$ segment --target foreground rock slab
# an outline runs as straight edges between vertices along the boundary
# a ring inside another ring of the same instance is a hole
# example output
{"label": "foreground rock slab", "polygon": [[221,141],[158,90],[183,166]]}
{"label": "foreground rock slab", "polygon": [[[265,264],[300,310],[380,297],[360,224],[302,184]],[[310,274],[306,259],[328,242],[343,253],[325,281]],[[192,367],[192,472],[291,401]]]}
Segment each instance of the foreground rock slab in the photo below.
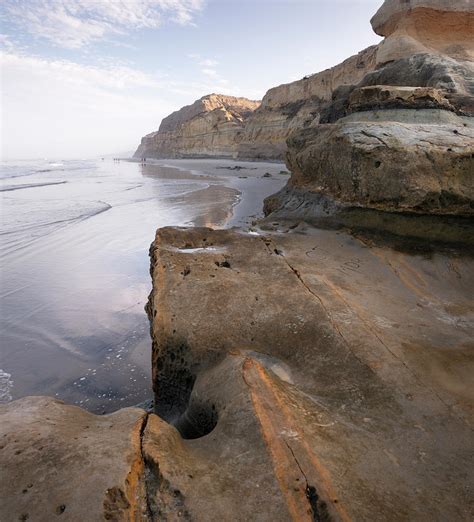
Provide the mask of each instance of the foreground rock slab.
{"label": "foreground rock slab", "polygon": [[156,415],[131,407],[106,416],[96,416],[51,398],[27,397],[0,408],[0,520],[9,520],[166,521],[265,521],[432,520],[473,520],[472,451],[474,350],[473,259],[457,251],[411,254],[341,232],[274,223],[268,231],[253,231],[166,228],[159,231],[151,250],[153,283],[148,309],[151,321]]}
{"label": "foreground rock slab", "polygon": [[143,410],[136,408],[127,408],[110,415],[98,416],[48,397],[28,397],[0,407],[0,483],[0,521],[48,521],[57,519],[73,521],[142,520],[147,514],[142,476],[144,468],[141,452],[141,432],[147,414]]}
{"label": "foreground rock slab", "polygon": [[[152,321],[154,382],[158,414],[174,423],[184,439],[178,469],[188,470],[175,476],[189,508],[201,519],[206,501],[216,510],[213,519],[245,520],[244,510],[257,505],[253,519],[258,520],[409,520],[445,520],[447,512],[455,520],[470,520],[474,514],[470,486],[474,479],[468,456],[472,450],[474,356],[473,259],[455,254],[412,255],[379,246],[343,233],[292,225],[256,235],[224,230],[167,228],[159,231],[151,251],[154,288],[147,308]],[[194,472],[188,469],[198,469],[202,480],[193,482]],[[240,498],[245,498],[245,506],[238,507]],[[210,481],[203,481],[211,469]]]}

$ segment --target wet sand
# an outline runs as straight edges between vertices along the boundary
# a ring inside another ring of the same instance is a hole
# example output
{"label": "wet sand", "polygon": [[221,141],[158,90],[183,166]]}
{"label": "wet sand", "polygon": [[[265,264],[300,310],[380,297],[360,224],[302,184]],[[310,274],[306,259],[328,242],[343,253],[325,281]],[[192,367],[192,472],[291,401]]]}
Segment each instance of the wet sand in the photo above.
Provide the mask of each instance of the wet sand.
{"label": "wet sand", "polygon": [[[170,225],[223,227],[248,224],[261,214],[263,197],[279,190],[288,177],[278,173],[286,168],[282,165],[210,160],[170,160],[144,165],[126,162],[91,162],[78,172],[68,170],[68,165],[57,169],[4,180],[0,188],[2,192],[1,303],[1,323],[0,382],[4,401],[28,395],[52,395],[95,412],[107,412],[148,399],[151,395],[149,326],[144,307],[150,288],[148,249],[157,228]],[[243,166],[241,170],[232,170],[236,165]],[[269,171],[272,177],[261,177]]]}

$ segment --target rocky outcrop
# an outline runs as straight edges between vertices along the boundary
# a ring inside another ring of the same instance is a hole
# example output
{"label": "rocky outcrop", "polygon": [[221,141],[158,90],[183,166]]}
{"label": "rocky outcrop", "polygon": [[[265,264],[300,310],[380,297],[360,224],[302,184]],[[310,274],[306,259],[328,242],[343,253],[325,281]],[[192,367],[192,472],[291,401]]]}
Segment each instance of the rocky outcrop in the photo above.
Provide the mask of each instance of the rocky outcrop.
{"label": "rocky outcrop", "polygon": [[[143,142],[137,155],[257,154],[265,144],[266,157],[278,157],[289,127],[304,127],[288,137],[287,163],[293,174],[285,189],[265,201],[269,218],[251,231],[172,228],[159,229],[150,251],[153,286],[147,307],[151,332],[155,413],[131,407],[110,415],[96,416],[50,398],[30,397],[0,407],[0,520],[48,520],[61,516],[64,520],[331,521],[368,520],[472,521],[474,506],[468,484],[474,483],[472,459],[474,336],[472,228],[474,155],[472,67],[461,12],[471,20],[467,2],[409,1],[387,1],[374,19],[375,29],[388,38],[380,48],[366,51],[359,69],[355,58],[342,67],[271,91],[257,111],[251,102],[230,101],[213,94],[165,119],[159,132]],[[251,121],[274,121],[274,130],[260,136]],[[434,15],[441,16],[455,34],[448,37],[444,25],[431,22]],[[367,227],[393,233],[367,234]],[[331,225],[312,229],[308,221]],[[429,239],[412,241],[391,235]],[[222,128],[235,138],[223,138]]]}
{"label": "rocky outcrop", "polygon": [[[181,483],[188,481],[184,504],[189,495],[201,495],[201,505],[212,500],[216,520],[401,520],[443,520],[447,511],[457,520],[469,520],[473,508],[467,501],[464,485],[473,475],[466,458],[471,447],[472,393],[467,381],[473,362],[470,337],[473,333],[471,293],[474,288],[472,259],[442,254],[430,259],[397,252],[345,233],[282,225],[271,231],[246,234],[241,231],[167,228],[159,230],[151,250],[152,291],[148,306],[153,342],[154,388],[158,414],[176,426],[184,440],[179,451]],[[214,470],[205,485],[196,478],[191,448],[207,463],[198,476],[203,477],[206,469]],[[206,520],[201,511],[196,520]],[[157,452],[164,442],[156,441]],[[238,498],[247,500],[239,506]]]}
{"label": "rocky outcrop", "polygon": [[387,520],[446,520],[471,521],[474,509],[467,485],[474,480],[471,463],[474,396],[469,381],[473,371],[473,258],[452,250],[421,256],[394,250],[361,236],[355,238],[346,233],[275,223],[273,230],[252,231],[166,228],[159,231],[151,250],[152,291],[147,308],[151,326],[156,414],[131,407],[100,417],[50,398],[30,397],[0,407],[0,519],[49,521],[61,515],[65,520],[152,521],[156,520],[241,521]]}
{"label": "rocky outcrop", "polygon": [[386,0],[371,20],[374,31],[385,38],[378,48],[377,55],[377,63],[384,63],[421,53],[438,54],[462,61],[474,59],[474,51],[472,34],[474,25],[474,10],[472,0]]}
{"label": "rocky outcrop", "polygon": [[[302,209],[306,220],[317,222],[328,221],[347,224],[350,211],[354,209],[352,223],[373,221],[375,228],[397,229],[398,233],[425,236],[426,230],[419,219],[420,231],[394,226],[398,215],[462,216],[466,218],[474,214],[474,64],[469,59],[474,48],[473,40],[466,37],[466,23],[472,25],[473,8],[469,2],[418,1],[411,2],[387,1],[372,20],[375,30],[387,37],[377,50],[377,67],[365,75],[358,84],[334,90],[331,102],[322,109],[319,125],[294,132],[288,139],[287,165],[292,175],[286,188],[266,201],[266,212],[280,218],[301,217]],[[380,210],[391,214],[376,220],[362,218],[359,209]],[[443,239],[450,234],[442,233]]]}
{"label": "rocky outcrop", "polygon": [[[394,121],[341,121],[332,125],[322,125],[317,128],[302,132],[289,139],[288,167],[292,173],[291,185],[331,197],[343,204],[387,211],[408,211],[421,213],[468,215],[474,214],[474,127],[463,127],[462,121],[431,123],[432,113],[427,111],[427,121],[423,122],[421,113],[415,113],[419,121],[409,121],[400,110],[395,112]],[[400,116],[399,121],[395,120],[396,115]]]}
{"label": "rocky outcrop", "polygon": [[232,157],[236,155],[239,138],[246,120],[253,111],[259,106],[260,102],[246,99],[215,94],[211,94],[173,113],[162,121],[159,130],[144,137],[133,157],[138,158],[171,158],[216,156],[225,157]]}
{"label": "rocky outcrop", "polygon": [[146,520],[145,484],[143,478],[145,468],[141,450],[141,436],[146,420],[146,412],[137,408],[127,408],[107,416],[97,416],[49,397],[28,397],[0,406],[0,450],[1,470],[0,493],[0,519],[7,521],[48,521],[58,518],[66,520],[102,521]]}

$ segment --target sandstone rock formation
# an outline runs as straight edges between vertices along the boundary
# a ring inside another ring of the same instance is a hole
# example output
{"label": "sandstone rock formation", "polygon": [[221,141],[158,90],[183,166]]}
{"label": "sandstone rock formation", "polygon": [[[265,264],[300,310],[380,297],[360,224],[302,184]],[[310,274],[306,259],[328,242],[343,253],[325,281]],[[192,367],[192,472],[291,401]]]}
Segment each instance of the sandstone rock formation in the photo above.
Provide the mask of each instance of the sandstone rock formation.
{"label": "sandstone rock formation", "polygon": [[375,59],[377,48],[372,46],[349,58],[337,66],[297,81],[270,89],[263,98],[261,106],[249,117],[239,143],[238,152],[238,157],[250,159],[283,159],[286,149],[286,140],[293,131],[319,124],[321,110],[331,99],[334,90],[342,86],[356,84],[364,77],[366,73],[375,67]]}
{"label": "sandstone rock formation", "polygon": [[[474,153],[472,40],[468,39],[472,13],[471,1],[387,0],[373,20],[374,28],[387,39],[337,68],[270,91],[257,110],[255,102],[210,95],[164,119],[159,132],[144,138],[136,156],[243,155],[276,158],[284,152],[283,141],[288,136],[287,163],[293,174],[286,188],[266,200],[267,219],[252,231],[166,228],[158,231],[150,251],[153,286],[147,307],[151,328],[155,414],[133,407],[100,417],[49,398],[26,398],[0,407],[0,520],[98,520],[296,521],[472,521],[474,517],[472,452],[474,349],[474,275],[472,219],[474,208]],[[430,240],[422,242],[365,233],[368,228]],[[326,229],[310,227],[310,221],[332,225]],[[334,225],[357,229],[352,235]],[[431,241],[451,241],[448,246]]]}
{"label": "sandstone rock formation", "polygon": [[141,434],[147,417],[143,410],[136,408],[127,408],[107,416],[97,416],[49,397],[29,397],[0,406],[0,458],[1,462],[0,499],[0,521],[49,521],[58,518],[71,521],[136,520],[146,520],[145,485],[143,480],[144,466],[141,450]]}
{"label": "sandstone rock formation", "polygon": [[[226,230],[168,228],[159,230],[151,250],[153,289],[148,306],[153,338],[154,387],[158,414],[176,425],[184,439],[193,438],[192,448],[221,471],[210,480],[212,494],[201,485],[196,493],[214,499],[215,519],[244,520],[243,505],[226,516],[223,502],[236,487],[247,503],[260,506],[247,520],[443,520],[447,511],[456,520],[470,520],[474,507],[464,486],[474,478],[466,458],[471,448],[472,406],[474,397],[468,383],[474,365],[472,338],[473,330],[471,296],[474,285],[473,259],[441,254],[431,259],[398,252],[343,234],[300,226],[252,235]],[[186,476],[189,458],[185,452],[180,463]]]}
{"label": "sandstone rock formation", "polygon": [[151,250],[153,287],[148,306],[153,340],[154,387],[158,416],[133,407],[100,417],[47,397],[25,398],[0,407],[0,519],[49,521],[59,516],[67,520],[159,521],[163,520],[232,521],[396,520],[445,520],[447,512],[454,520],[471,521],[474,511],[469,485],[474,479],[471,463],[474,396],[472,392],[474,319],[471,298],[474,286],[472,257],[449,251],[431,257],[407,254],[345,233],[313,229],[302,224],[246,234],[241,231],[167,228],[159,231]]}
{"label": "sandstone rock formation", "polygon": [[474,21],[474,10],[472,0],[386,0],[371,21],[374,31],[385,38],[378,48],[377,55],[377,63],[384,63],[421,53],[440,54],[461,61],[474,59],[473,39]]}
{"label": "sandstone rock formation", "polygon": [[[471,2],[415,1],[410,2],[386,1],[372,21],[375,30],[387,37],[377,50],[377,67],[365,75],[358,84],[334,90],[331,102],[322,109],[320,124],[293,133],[288,140],[287,164],[292,176],[287,187],[266,202],[266,212],[282,218],[299,215],[304,208],[304,218],[311,221],[334,220],[337,214],[345,215],[339,221],[347,223],[348,209],[375,209],[387,212],[471,217],[474,212],[474,64],[471,60],[474,50],[474,40],[472,36],[474,7]],[[376,219],[376,227],[393,229],[397,217]],[[426,230],[416,231],[411,227],[410,234],[425,236]],[[470,27],[471,38],[466,37]]]}
{"label": "sandstone rock formation", "polygon": [[[472,35],[474,31],[474,9],[471,0],[458,0],[454,2],[446,0],[391,0],[385,2],[371,21],[374,31],[385,38],[379,45],[370,47],[330,69],[308,76],[301,80],[270,89],[264,97],[260,106],[253,104],[247,118],[234,118],[221,112],[214,113],[215,103],[211,102],[208,108],[202,100],[217,98],[228,105],[227,97],[212,95],[184,108],[165,119],[159,131],[144,137],[135,157],[229,156],[244,159],[283,159],[287,149],[286,140],[294,131],[334,121],[347,113],[348,99],[355,86],[362,87],[372,85],[439,88],[457,110],[465,115],[474,115],[473,91],[474,87],[474,48]],[[210,112],[205,118],[195,117]]]}
{"label": "sandstone rock formation", "polygon": [[286,150],[286,139],[293,130],[319,123],[319,115],[324,104],[331,100],[332,93],[338,86],[358,83],[366,73],[374,68],[377,49],[374,45],[336,66],[298,81],[270,89],[264,97],[261,103],[240,98],[218,95],[205,96],[191,105],[183,108],[164,119],[158,132],[145,136],[135,154],[135,158],[151,157],[156,158],[193,157],[233,157],[243,159],[260,159],[281,160]]}
{"label": "sandstone rock formation", "polygon": [[251,113],[259,106],[260,102],[246,99],[214,94],[210,94],[183,108],[171,114],[163,120],[158,131],[145,136],[134,155],[135,158],[161,158],[204,157],[209,156],[232,157],[236,155],[239,136],[242,131],[244,123]]}

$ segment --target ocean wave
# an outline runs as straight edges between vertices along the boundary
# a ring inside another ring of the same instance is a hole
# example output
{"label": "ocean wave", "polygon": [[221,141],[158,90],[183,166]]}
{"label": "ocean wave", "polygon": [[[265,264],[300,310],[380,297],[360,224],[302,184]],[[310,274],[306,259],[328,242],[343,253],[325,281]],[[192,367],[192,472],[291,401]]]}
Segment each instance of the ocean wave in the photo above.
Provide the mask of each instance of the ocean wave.
{"label": "ocean wave", "polygon": [[42,187],[53,185],[58,185],[67,183],[67,181],[57,181],[59,182],[54,182],[36,183],[20,185],[7,185],[1,188],[0,187],[0,192],[6,192],[18,190],[31,188]]}
{"label": "ocean wave", "polygon": [[[73,225],[98,215],[111,209],[112,205],[102,201],[74,203],[65,201],[49,201],[49,208],[33,208],[30,201],[24,201],[21,206],[17,200],[14,207],[8,208],[3,216],[0,231],[0,237],[2,237],[2,243],[0,247],[0,260],[31,245],[38,240],[64,227]],[[8,201],[3,201],[5,208]]]}
{"label": "ocean wave", "polygon": [[0,404],[10,402],[12,399],[11,391],[13,386],[13,381],[10,374],[1,369],[0,370]]}

